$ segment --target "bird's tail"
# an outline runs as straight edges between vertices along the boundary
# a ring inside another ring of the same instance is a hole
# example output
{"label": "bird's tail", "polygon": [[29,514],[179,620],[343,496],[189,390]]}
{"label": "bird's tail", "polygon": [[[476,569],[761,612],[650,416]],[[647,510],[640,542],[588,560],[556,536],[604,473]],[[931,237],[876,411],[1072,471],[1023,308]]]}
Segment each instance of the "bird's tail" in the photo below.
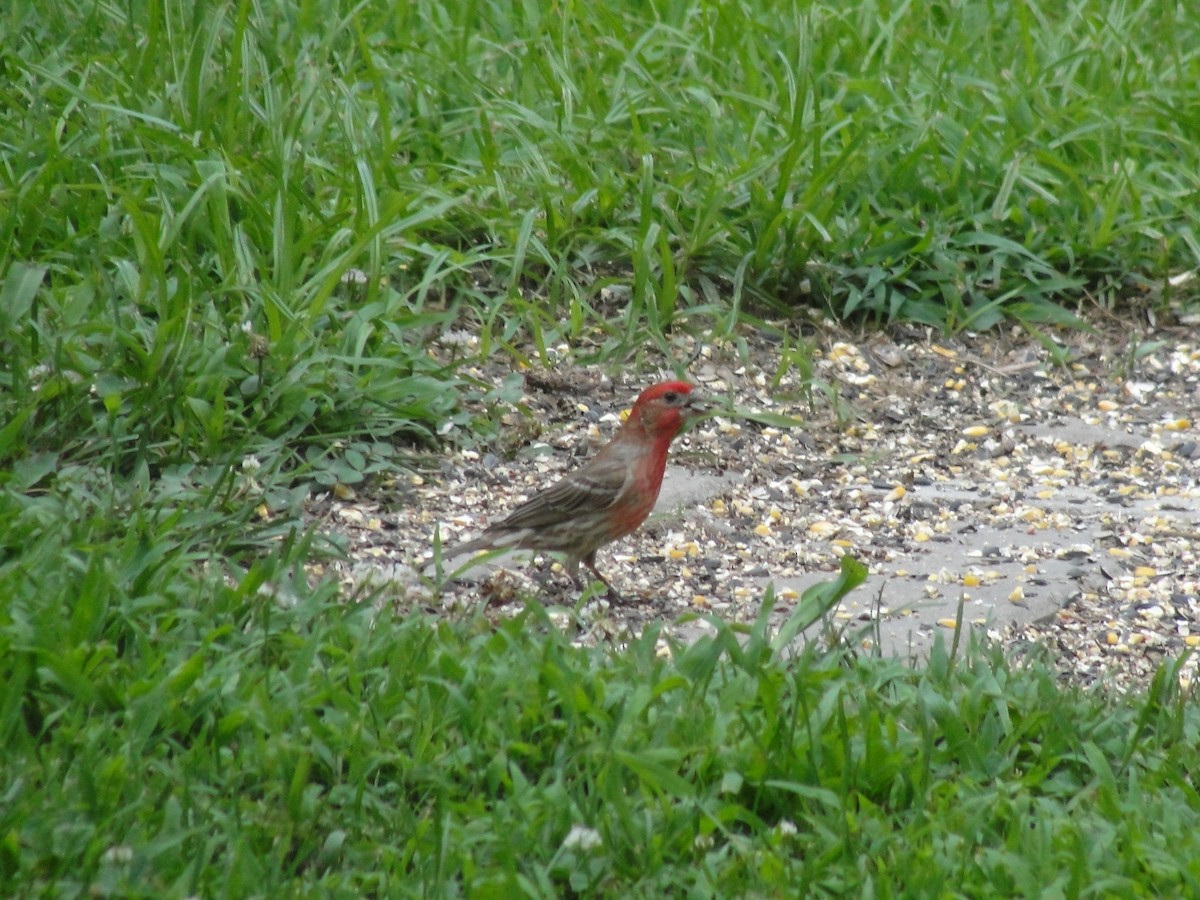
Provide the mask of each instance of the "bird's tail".
{"label": "bird's tail", "polygon": [[489,542],[482,536],[469,541],[449,546],[441,545],[440,534],[435,533],[433,558],[426,560],[421,570],[426,577],[441,579],[449,573],[452,578],[455,573],[469,568],[472,563],[464,561],[464,557],[489,548]]}
{"label": "bird's tail", "polygon": [[475,539],[446,548],[444,548],[442,554],[443,558],[449,560],[454,559],[483,550],[493,549],[493,545],[492,541],[482,536]]}
{"label": "bird's tail", "polygon": [[[471,568],[476,560],[466,558],[482,551],[497,551],[496,556],[505,551],[519,550],[522,540],[528,535],[524,529],[515,531],[485,532],[474,539],[447,547],[442,547],[438,556],[438,563],[448,571],[459,573]],[[437,568],[436,562],[430,562],[426,567],[426,571]]]}

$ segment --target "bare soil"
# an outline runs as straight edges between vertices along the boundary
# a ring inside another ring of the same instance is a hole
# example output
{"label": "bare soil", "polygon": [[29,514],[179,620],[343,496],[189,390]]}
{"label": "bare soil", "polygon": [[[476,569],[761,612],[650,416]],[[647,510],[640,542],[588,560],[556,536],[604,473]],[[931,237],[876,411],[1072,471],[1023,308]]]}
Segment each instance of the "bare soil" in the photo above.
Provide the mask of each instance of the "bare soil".
{"label": "bare soil", "polygon": [[[1165,328],[1099,320],[1093,332],[1073,331],[1035,340],[1019,329],[948,338],[916,326],[862,334],[827,325],[799,340],[749,328],[721,343],[680,337],[671,366],[622,372],[574,364],[579,348],[557,348],[555,366],[526,370],[511,402],[467,398],[481,415],[503,423],[494,441],[451,444],[421,473],[312,499],[311,520],[348,542],[349,556],[333,564],[349,588],[400,606],[451,615],[483,605],[494,615],[508,615],[535,597],[583,641],[621,641],[655,622],[666,636],[687,639],[706,630],[704,615],[747,621],[758,615],[766,585],[774,585],[776,616],[785,617],[807,585],[831,578],[845,553],[867,565],[871,579],[834,614],[843,638],[874,652],[920,655],[938,633],[950,636],[961,604],[961,621],[1020,652],[1035,645],[1049,649],[1064,678],[1125,688],[1146,683],[1161,662],[1183,660],[1173,675],[1189,687],[1197,669],[1190,649],[1200,645],[1200,473],[1200,343],[1192,326]],[[676,441],[667,483],[655,514],[639,533],[602,551],[598,563],[629,602],[618,604],[589,589],[581,598],[551,559],[493,559],[432,590],[435,530],[445,548],[466,539],[596,451],[642,386],[676,373],[676,365],[713,400],[718,412]],[[467,370],[483,386],[512,385],[515,369],[506,361]],[[459,352],[462,335],[434,352]]]}

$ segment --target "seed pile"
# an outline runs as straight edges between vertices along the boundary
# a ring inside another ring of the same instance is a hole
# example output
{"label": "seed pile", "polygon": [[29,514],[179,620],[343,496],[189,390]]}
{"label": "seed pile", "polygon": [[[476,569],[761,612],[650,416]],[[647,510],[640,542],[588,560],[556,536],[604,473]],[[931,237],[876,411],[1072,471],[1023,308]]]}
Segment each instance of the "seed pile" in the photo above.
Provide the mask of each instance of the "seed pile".
{"label": "seed pile", "polygon": [[[1013,333],[946,339],[914,327],[860,337],[829,327],[802,341],[748,330],[722,344],[678,339],[679,359],[690,360],[685,374],[717,404],[717,413],[675,442],[672,474],[701,496],[680,509],[655,514],[641,531],[601,551],[597,564],[632,603],[611,605],[601,596],[580,598],[552,559],[506,561],[502,568],[476,567],[435,594],[430,588],[435,530],[445,547],[465,540],[594,453],[610,437],[639,388],[673,371],[610,372],[573,365],[571,348],[556,349],[557,365],[516,374],[507,365],[466,370],[482,387],[473,409],[503,426],[490,443],[458,442],[420,472],[351,492],[314,497],[309,515],[348,542],[349,558],[331,564],[349,591],[448,615],[483,603],[497,615],[511,614],[532,593],[583,641],[623,640],[654,620],[681,636],[696,632],[680,615],[697,611],[745,621],[757,616],[765,582],[776,583],[777,615],[784,616],[800,594],[788,581],[834,571],[845,552],[892,577],[877,597],[863,595],[838,613],[846,622],[899,619],[912,613],[904,584],[927,597],[962,597],[966,622],[976,621],[1018,652],[1034,643],[1049,649],[1064,679],[1125,689],[1146,684],[1160,662],[1185,659],[1174,674],[1185,688],[1197,677],[1195,649],[1200,652],[1200,347],[1191,328],[1161,329],[1131,345],[1127,328],[1068,334],[1063,344],[1045,346]],[[972,600],[990,590],[1015,607],[1006,624],[974,615]],[[1051,613],[1031,622],[1019,614],[1026,598],[1038,592],[1058,598]],[[966,546],[966,564],[941,565],[938,550],[949,539]],[[473,338],[453,333],[439,349],[450,356]],[[1022,536],[996,544],[991,535]],[[952,620],[923,627],[950,628]]]}

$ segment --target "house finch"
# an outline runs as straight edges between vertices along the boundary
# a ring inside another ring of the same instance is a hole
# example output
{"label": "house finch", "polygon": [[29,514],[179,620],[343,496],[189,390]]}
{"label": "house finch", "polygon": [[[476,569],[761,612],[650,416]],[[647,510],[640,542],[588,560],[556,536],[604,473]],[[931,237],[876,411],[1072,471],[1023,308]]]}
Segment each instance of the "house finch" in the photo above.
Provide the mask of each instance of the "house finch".
{"label": "house finch", "polygon": [[565,570],[578,587],[581,561],[615,599],[620,597],[594,565],[597,549],[638,529],[655,505],[664,475],[669,445],[687,422],[703,412],[690,384],[671,380],[645,389],[635,401],[629,416],[610,442],[585,464],[526,501],[503,520],[487,528],[480,537],[452,549],[448,555],[454,557],[484,549],[520,549],[561,552],[566,555]]}

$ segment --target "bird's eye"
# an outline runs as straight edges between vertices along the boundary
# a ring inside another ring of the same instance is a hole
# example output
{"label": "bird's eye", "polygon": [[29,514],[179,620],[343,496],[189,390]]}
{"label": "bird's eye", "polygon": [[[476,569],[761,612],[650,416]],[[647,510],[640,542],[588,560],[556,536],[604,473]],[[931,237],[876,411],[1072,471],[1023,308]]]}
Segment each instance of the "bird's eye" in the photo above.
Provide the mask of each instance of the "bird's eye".
{"label": "bird's eye", "polygon": [[663,395],[665,401],[669,404],[673,404],[679,399],[679,395],[673,391],[669,391]]}

